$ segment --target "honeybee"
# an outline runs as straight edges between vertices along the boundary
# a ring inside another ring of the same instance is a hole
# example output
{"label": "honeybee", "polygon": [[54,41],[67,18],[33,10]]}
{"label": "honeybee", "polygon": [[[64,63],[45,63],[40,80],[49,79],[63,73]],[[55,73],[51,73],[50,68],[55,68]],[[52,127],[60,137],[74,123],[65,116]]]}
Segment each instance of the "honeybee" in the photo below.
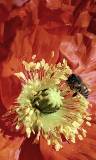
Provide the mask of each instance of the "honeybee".
{"label": "honeybee", "polygon": [[79,76],[75,74],[71,74],[68,78],[67,80],[68,86],[69,84],[70,89],[74,91],[73,97],[77,95],[78,93],[82,94],[87,100],[89,92],[87,87]]}

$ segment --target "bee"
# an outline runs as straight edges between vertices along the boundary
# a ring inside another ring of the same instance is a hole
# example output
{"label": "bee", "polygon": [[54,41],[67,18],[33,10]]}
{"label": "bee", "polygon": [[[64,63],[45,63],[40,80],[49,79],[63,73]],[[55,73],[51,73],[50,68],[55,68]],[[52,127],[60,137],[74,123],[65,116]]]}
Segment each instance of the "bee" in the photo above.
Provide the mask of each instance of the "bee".
{"label": "bee", "polygon": [[69,84],[70,89],[74,91],[73,96],[73,97],[77,95],[78,93],[82,94],[87,100],[89,92],[87,87],[79,76],[75,74],[71,74],[68,78],[67,81],[68,86]]}

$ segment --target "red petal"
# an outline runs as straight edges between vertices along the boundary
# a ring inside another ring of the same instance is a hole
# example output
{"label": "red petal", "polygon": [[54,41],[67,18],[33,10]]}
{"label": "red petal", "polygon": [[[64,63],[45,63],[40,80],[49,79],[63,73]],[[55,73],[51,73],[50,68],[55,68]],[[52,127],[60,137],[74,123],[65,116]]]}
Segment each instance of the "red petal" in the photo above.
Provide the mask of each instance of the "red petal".
{"label": "red petal", "polygon": [[61,0],[46,0],[47,4],[47,7],[51,9],[56,9],[61,8],[62,2]]}
{"label": "red petal", "polygon": [[13,103],[19,94],[21,89],[21,85],[19,79],[17,77],[13,76],[6,78],[2,78],[0,83],[2,84],[0,84],[1,90],[0,88],[1,94],[1,98],[3,103],[6,108],[9,108]]}
{"label": "red petal", "polygon": [[40,152],[40,148],[39,144],[34,144],[32,143],[34,138],[34,136],[29,139],[27,139],[22,143],[21,147],[21,151],[18,159],[16,160],[29,160],[27,159],[32,160],[44,160],[42,154],[41,150]]}
{"label": "red petal", "polygon": [[68,60],[69,66],[70,64],[73,69],[78,67],[80,60],[78,56],[76,54],[78,48],[77,47],[75,42],[74,41],[73,37],[69,36],[70,37],[66,36],[64,39],[64,41],[63,39],[60,45],[60,52],[63,56],[65,58]]}
{"label": "red petal", "polygon": [[80,27],[83,28],[87,28],[89,26],[90,20],[90,16],[88,12],[89,11],[83,11],[79,16],[75,24],[75,25]]}
{"label": "red petal", "polygon": [[7,20],[8,16],[9,16],[9,12],[6,7],[2,4],[0,4],[0,22],[5,22],[3,21]]}
{"label": "red petal", "polygon": [[13,0],[13,2],[12,3],[20,7],[21,6],[29,0],[22,0],[24,1],[20,0]]}
{"label": "red petal", "polygon": [[[92,91],[96,89],[94,88],[96,85],[96,71],[94,70],[90,72],[87,71],[87,69],[83,71],[80,75],[86,84],[87,86],[88,84],[88,86]],[[87,72],[87,73],[86,74],[86,72]]]}
{"label": "red petal", "polygon": [[91,49],[89,53],[89,56],[87,60],[87,66],[89,71],[92,70],[96,69],[96,37],[95,37],[92,42]]}
{"label": "red petal", "polygon": [[23,140],[22,138],[15,138],[14,140],[10,140],[6,135],[6,137],[2,137],[4,136],[0,134],[0,159],[3,160],[9,160],[7,159],[12,160],[18,160],[20,151],[19,149],[21,144]]}

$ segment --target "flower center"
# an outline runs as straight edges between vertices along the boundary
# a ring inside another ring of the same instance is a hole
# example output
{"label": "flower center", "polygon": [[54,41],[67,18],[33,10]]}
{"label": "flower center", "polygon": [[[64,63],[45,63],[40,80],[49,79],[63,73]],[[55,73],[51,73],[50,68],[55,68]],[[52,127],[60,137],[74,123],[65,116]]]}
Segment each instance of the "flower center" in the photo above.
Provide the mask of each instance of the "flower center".
{"label": "flower center", "polygon": [[51,89],[51,88],[47,89],[46,89],[39,91],[38,92],[31,101],[32,106],[37,109],[42,113],[44,114],[48,114],[56,112],[60,109],[60,107],[62,104],[62,98],[60,94],[60,90],[59,92],[56,88]]}
{"label": "flower center", "polygon": [[[85,137],[86,137],[86,131],[83,127],[83,123],[85,122],[86,124],[90,126],[90,122],[91,118],[89,113],[88,111],[89,103],[85,97],[87,92],[81,93],[83,92],[79,92],[73,96],[74,92],[74,89],[73,80],[69,81],[69,77],[72,76],[72,72],[67,63],[64,59],[62,63],[60,63],[53,65],[54,64],[49,65],[44,61],[46,60],[40,60],[42,61],[35,63],[33,59],[32,62],[28,63],[24,61],[23,63],[25,68],[24,73],[22,72],[14,74],[21,80],[22,86],[22,90],[17,100],[16,112],[18,121],[16,123],[16,129],[23,129],[25,131],[28,138],[30,137],[31,133],[35,133],[34,134],[38,132],[36,139],[39,143],[39,138],[41,134],[47,141],[48,145],[52,145],[56,150],[58,150],[63,147],[62,146],[63,143],[61,134],[62,135],[64,135],[65,139],[74,143],[77,137],[81,140]],[[78,90],[77,85],[75,88]]]}

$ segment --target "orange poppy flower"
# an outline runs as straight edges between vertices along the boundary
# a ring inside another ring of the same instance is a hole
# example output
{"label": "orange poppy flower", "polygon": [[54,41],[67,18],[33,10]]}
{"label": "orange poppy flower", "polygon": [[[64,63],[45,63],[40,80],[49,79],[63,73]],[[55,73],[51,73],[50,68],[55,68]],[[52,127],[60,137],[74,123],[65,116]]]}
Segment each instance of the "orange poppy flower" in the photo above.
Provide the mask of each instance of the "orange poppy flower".
{"label": "orange poppy flower", "polygon": [[[91,104],[88,110],[89,113],[91,113],[91,126],[85,126],[87,133],[86,137],[82,140],[76,139],[76,143],[72,143],[64,139],[63,145],[62,149],[57,152],[51,147],[47,143],[45,139],[41,135],[40,139],[39,144],[33,144],[34,136],[25,139],[22,132],[15,132],[11,122],[15,119],[10,116],[6,124],[0,120],[0,141],[1,139],[0,148],[0,159],[3,160],[39,160],[37,159],[46,160],[50,159],[53,160],[87,160],[96,159],[96,133],[96,106],[95,102],[96,92],[96,64],[95,66],[96,58],[96,4],[95,0],[91,1],[91,0],[80,1],[70,0],[27,0],[23,1],[21,0],[17,0],[9,1],[5,0],[0,2],[0,67],[1,65],[0,74],[0,113],[1,117],[7,113],[10,109],[14,102],[20,94],[22,88],[20,79],[13,74],[19,72],[24,72],[24,68],[22,64],[23,61],[30,62],[34,54],[36,54],[36,61],[39,61],[43,59],[49,64],[58,64],[58,62],[62,62],[63,58],[67,59],[68,64],[74,73],[79,75],[83,80],[90,90],[88,100]],[[54,54],[53,59],[51,54],[54,49]]]}

